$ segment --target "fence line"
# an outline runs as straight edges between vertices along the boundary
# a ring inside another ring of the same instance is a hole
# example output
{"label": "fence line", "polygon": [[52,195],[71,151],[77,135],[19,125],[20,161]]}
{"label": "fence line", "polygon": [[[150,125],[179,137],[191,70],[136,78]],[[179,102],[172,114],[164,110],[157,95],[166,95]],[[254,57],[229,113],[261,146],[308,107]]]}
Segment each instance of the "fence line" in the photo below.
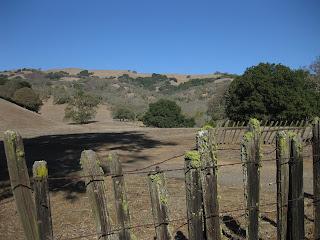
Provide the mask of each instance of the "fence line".
{"label": "fence line", "polygon": [[[280,203],[278,202],[275,203],[259,204],[259,192],[255,191],[253,192],[258,193],[257,198],[257,202],[253,205],[248,205],[243,208],[221,211],[217,210],[212,212],[206,210],[200,214],[188,214],[188,217],[173,219],[170,220],[169,216],[163,218],[159,222],[156,217],[153,223],[144,224],[135,226],[125,225],[121,228],[116,229],[112,229],[109,227],[103,228],[97,227],[97,231],[98,232],[87,235],[83,235],[73,238],[67,238],[70,239],[75,239],[92,236],[100,236],[104,239],[109,239],[108,236],[126,230],[150,226],[167,225],[172,222],[187,220],[189,227],[189,237],[192,231],[194,231],[195,236],[191,239],[195,239],[202,234],[202,220],[209,219],[216,216],[221,218],[223,214],[241,211],[246,211],[245,215],[247,220],[247,233],[249,239],[255,239],[258,235],[258,227],[253,227],[252,223],[258,226],[258,221],[250,221],[250,211],[254,209],[254,215],[260,219],[260,216],[258,217],[257,213],[268,213],[265,211],[261,211],[260,207],[274,206]],[[99,161],[97,158],[93,158],[93,162],[97,167],[95,171],[91,172],[86,172],[81,176],[46,178],[46,181],[53,180],[77,179],[74,182],[66,184],[65,186],[79,181],[84,178],[86,181],[87,190],[91,184],[95,185],[104,181],[103,177],[118,177],[119,175],[147,174],[152,175],[151,179],[155,180],[156,186],[165,185],[165,179],[161,180],[158,177],[159,169],[154,170],[144,171],[149,168],[160,165],[171,160],[175,159],[184,155],[185,154],[181,154],[139,169],[123,172],[115,172],[106,174],[99,172]],[[205,170],[211,169],[215,171],[221,167],[237,165],[245,165],[254,164],[251,166],[256,166],[260,167],[260,162],[264,162],[279,161],[279,158],[262,160],[258,151],[258,155],[254,158],[259,158],[258,165],[256,165],[257,161],[253,160],[249,157],[244,159],[243,162],[223,164],[214,164],[212,165],[205,161],[205,164],[200,162],[197,157],[191,158],[190,164],[183,168],[167,169],[161,170],[161,173],[176,171],[183,171],[187,172],[193,170],[194,172],[205,173],[204,176],[208,175],[208,173],[215,176],[215,172],[202,172]],[[200,152],[199,147],[207,149],[201,159],[206,156],[209,156],[212,161],[216,161],[215,154],[216,150],[220,150],[215,147],[214,139],[209,141],[210,137],[218,136],[213,134],[214,133],[212,129],[205,129],[208,134],[201,139],[205,142],[205,144],[197,147]],[[254,143],[255,148],[260,150],[260,146],[255,144],[260,143],[261,136],[257,137],[253,140],[252,135],[246,134],[241,140]],[[21,186],[28,185],[26,184],[21,185],[22,182],[30,183],[32,181],[38,181],[35,177],[30,179],[28,175],[26,179],[16,180],[11,178],[8,182],[12,184],[19,182]],[[295,164],[300,162],[300,159],[294,160],[297,157],[290,154],[290,156],[282,158],[282,160],[289,160],[281,163],[283,164]],[[295,203],[299,201],[303,203],[303,196],[298,196],[282,202],[282,204],[290,205],[291,203]],[[190,227],[190,220],[201,219],[201,224],[198,229],[192,230]],[[167,202],[165,193],[161,189],[156,198],[160,199],[159,204],[166,204]],[[9,136],[11,137],[6,139],[6,153],[7,152],[11,142],[15,139],[18,134],[14,133]],[[196,203],[195,201],[203,201],[205,197],[202,192],[197,199],[190,198],[190,206]],[[90,202],[97,200],[99,205],[102,205],[99,199],[104,198],[105,193],[96,195],[92,197]],[[195,183],[194,181],[195,187],[198,183],[203,184],[205,178],[196,177],[198,175],[194,175]],[[22,150],[16,151],[10,151],[12,152],[16,152],[18,159],[24,156],[23,147]],[[309,204],[316,206],[316,201],[320,198],[319,194],[313,194],[313,204]],[[258,183],[260,184],[259,176],[252,176],[253,180],[249,180],[246,184],[251,184],[256,178]],[[296,150],[292,151],[297,153],[301,150],[301,145],[296,143]],[[82,164],[87,164],[88,156],[81,158]],[[305,157],[319,158],[320,154],[314,154]],[[196,188],[189,194],[194,194],[200,191],[201,188]],[[272,153],[278,150],[278,145],[274,150],[264,153],[267,155]],[[250,153],[244,149],[242,155],[250,156]],[[157,234],[158,239],[168,239],[168,234],[167,237],[161,237],[159,232]],[[316,215],[315,218],[315,233],[316,235],[317,224]],[[273,133],[275,131],[269,131],[268,141]],[[251,200],[252,197],[250,191],[246,193]],[[281,124],[275,123],[274,127],[278,127],[279,130]],[[217,191],[211,194],[217,199]],[[304,234],[304,228],[299,232],[296,234]],[[312,142],[312,145],[316,145],[320,140]],[[226,130],[222,135],[225,142]],[[194,213],[202,210],[197,207]],[[230,135],[236,136],[236,130]],[[256,130],[257,136],[261,134],[261,132]],[[102,206],[107,206],[107,202],[103,202]],[[97,206],[96,212],[102,208]],[[296,235],[292,235],[290,239],[294,239]],[[303,130],[301,132],[305,133],[305,129],[299,128]],[[102,190],[92,190],[92,192],[100,191]],[[9,159],[10,154],[7,154],[7,159]],[[244,170],[244,173],[252,170]],[[202,191],[206,185],[202,185]],[[95,219],[99,218],[99,213],[95,218]],[[132,238],[128,235],[127,240]],[[36,239],[38,238],[32,237],[29,239]],[[304,124],[301,121],[300,127]],[[97,223],[98,227],[102,223]],[[249,133],[252,133],[252,127]],[[267,138],[267,134],[263,137]],[[241,149],[233,149],[238,151]],[[91,165],[87,166],[91,169]],[[100,189],[104,189],[104,187],[100,187]],[[107,224],[110,220],[106,220]],[[36,232],[39,230],[34,230],[32,231]],[[294,145],[295,140],[292,140]],[[197,206],[202,206],[202,202],[201,204]],[[299,130],[296,133],[299,134]],[[274,211],[268,211],[269,213]],[[232,141],[227,142],[231,143]]]}

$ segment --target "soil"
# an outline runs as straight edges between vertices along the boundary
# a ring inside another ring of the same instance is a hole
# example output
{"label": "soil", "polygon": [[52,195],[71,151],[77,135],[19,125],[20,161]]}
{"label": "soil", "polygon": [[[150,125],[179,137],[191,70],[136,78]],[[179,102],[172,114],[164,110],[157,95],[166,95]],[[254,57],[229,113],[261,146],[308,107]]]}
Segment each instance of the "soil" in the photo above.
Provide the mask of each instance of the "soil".
{"label": "soil", "polygon": [[[96,118],[88,124],[78,125],[63,121],[63,105],[53,105],[50,98],[43,107],[40,114],[33,113],[0,99],[0,129],[2,133],[10,128],[19,132],[24,139],[24,143],[28,168],[30,176],[33,162],[39,160],[46,160],[49,168],[49,177],[79,176],[81,172],[79,161],[81,152],[87,148],[96,151],[105,174],[109,172],[108,157],[109,152],[117,152],[123,165],[123,171],[129,171],[146,168],[142,171],[154,170],[156,166],[146,167],[167,160],[158,166],[165,170],[172,169],[181,169],[184,165],[183,155],[188,151],[194,149],[197,129],[165,129],[147,128],[136,122],[122,122],[113,120],[106,106],[100,105]],[[89,201],[86,195],[83,180],[50,180],[50,196],[54,235],[54,239],[97,239],[93,234],[95,229]],[[243,177],[239,145],[219,145],[218,156],[218,164],[238,163],[219,168],[219,186],[221,221],[223,239],[245,239],[245,233]],[[3,134],[0,135],[0,239],[25,239],[13,199],[10,187],[3,144]],[[271,203],[276,203],[276,161],[265,161],[261,169],[261,222],[260,235],[261,239],[276,239],[276,205]],[[147,173],[125,175],[127,194],[132,226],[139,226],[153,223]],[[183,170],[167,171],[167,185],[169,200],[170,220],[181,219],[171,223],[175,234],[180,236],[175,239],[184,239],[182,235],[187,236],[184,174]],[[312,167],[311,146],[305,146],[304,153],[305,222],[307,237],[312,238]],[[139,239],[153,239],[155,233],[153,224],[148,226],[133,228],[132,233]],[[111,215],[115,224],[111,178],[106,176],[108,194],[107,198],[110,203]],[[275,159],[275,145],[263,145],[264,160]]]}

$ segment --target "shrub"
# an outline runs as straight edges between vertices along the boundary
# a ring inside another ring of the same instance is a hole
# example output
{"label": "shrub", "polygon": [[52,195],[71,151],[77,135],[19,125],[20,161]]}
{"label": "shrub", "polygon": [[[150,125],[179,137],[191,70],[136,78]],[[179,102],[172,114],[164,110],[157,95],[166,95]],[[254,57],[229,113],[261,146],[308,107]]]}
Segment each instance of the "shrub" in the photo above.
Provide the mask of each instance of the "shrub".
{"label": "shrub", "polygon": [[26,87],[18,89],[16,92],[15,91],[13,98],[11,99],[20,105],[30,110],[37,112],[41,109],[40,108],[43,104],[39,96],[33,89]]}
{"label": "shrub", "polygon": [[181,107],[180,107],[173,101],[161,99],[155,103],[151,103],[148,110],[142,118],[143,123],[147,126],[152,126],[162,128],[187,127],[193,127],[195,124],[195,119],[193,118],[187,118],[182,114]]}
{"label": "shrub", "polygon": [[133,120],[131,121],[135,120],[135,114],[131,111],[128,109],[124,108],[121,108],[117,109],[113,117],[115,119],[126,120],[124,119],[129,120]]}
{"label": "shrub", "polygon": [[80,91],[74,98],[69,101],[68,105],[65,109],[65,115],[64,119],[72,119],[74,122],[79,123],[85,123],[89,121],[91,119],[95,117],[96,113],[96,109],[98,105],[101,101],[98,97],[88,94],[86,94],[82,91]]}

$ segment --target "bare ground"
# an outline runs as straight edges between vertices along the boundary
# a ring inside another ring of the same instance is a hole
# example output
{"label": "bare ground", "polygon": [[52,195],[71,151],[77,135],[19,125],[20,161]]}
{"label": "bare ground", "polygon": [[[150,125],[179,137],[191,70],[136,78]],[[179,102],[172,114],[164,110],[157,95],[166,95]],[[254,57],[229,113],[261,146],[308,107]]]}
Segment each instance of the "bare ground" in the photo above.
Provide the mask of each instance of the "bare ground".
{"label": "bare ground", "polygon": [[[109,152],[115,151],[119,154],[125,171],[146,167],[150,165],[173,157],[178,156],[160,165],[162,169],[182,168],[184,164],[182,155],[187,151],[195,148],[196,129],[160,129],[140,127],[137,123],[113,121],[105,106],[100,106],[98,115],[92,123],[84,125],[71,125],[62,121],[63,115],[62,106],[53,105],[50,101],[45,104],[40,115],[27,111],[0,99],[0,129],[2,133],[8,129],[15,129],[23,135],[28,168],[31,170],[34,161],[43,159],[48,162],[50,177],[75,176],[79,175],[81,170],[79,163],[81,151],[85,149],[91,149],[96,151],[101,161],[102,166],[105,172],[109,172],[107,157]],[[94,225],[89,202],[86,196],[83,181],[75,182],[68,180],[50,181],[50,193],[54,235],[54,239],[66,239],[73,238],[94,233]],[[242,239],[245,235],[245,227],[244,210],[232,211],[238,209],[243,209],[243,193],[242,166],[238,165],[222,167],[219,170],[219,186],[221,221],[224,235],[222,239]],[[9,180],[3,146],[3,142],[0,142],[0,239],[25,239],[22,230],[9,185],[6,181]],[[276,205],[264,206],[263,205],[276,202],[276,187],[275,183],[276,172],[275,161],[264,162],[261,172],[261,206],[262,217],[260,234],[262,239],[276,239]],[[152,223],[152,214],[146,173],[135,175],[125,175],[128,192],[128,201],[131,217],[131,225],[136,226]],[[183,170],[167,172],[167,184],[169,196],[170,219],[178,219],[186,217],[185,191]],[[312,201],[312,163],[310,145],[304,149],[306,155],[304,162],[305,210],[306,214],[305,219],[307,236],[312,237],[312,206],[309,206]],[[240,163],[240,149],[238,145],[229,146],[221,145],[218,152],[218,164]],[[154,233],[153,226],[135,228],[133,232],[138,239],[153,239]],[[180,231],[187,236],[186,220],[177,220],[172,224],[174,233]],[[264,159],[275,159],[274,146],[263,146]],[[111,179],[106,177],[108,188],[108,200],[112,203]],[[96,239],[93,235],[77,239]],[[111,203],[111,212],[114,220],[113,207]],[[1,134],[0,140],[4,140]],[[145,170],[155,169],[152,167]]]}

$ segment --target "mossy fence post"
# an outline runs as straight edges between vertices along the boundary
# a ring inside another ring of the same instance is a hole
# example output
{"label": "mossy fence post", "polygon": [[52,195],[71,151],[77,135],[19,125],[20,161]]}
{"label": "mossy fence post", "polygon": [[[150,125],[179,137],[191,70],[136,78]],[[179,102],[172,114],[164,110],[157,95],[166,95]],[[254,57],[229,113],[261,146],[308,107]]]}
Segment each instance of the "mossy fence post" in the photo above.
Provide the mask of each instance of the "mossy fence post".
{"label": "mossy fence post", "polygon": [[290,147],[289,136],[287,132],[283,131],[276,134],[276,148],[277,170],[276,180],[277,186],[277,240],[287,240],[287,223],[288,205],[289,183],[289,167],[290,151]]}
{"label": "mossy fence post", "polygon": [[314,239],[320,239],[320,123],[319,118],[318,118],[314,120],[313,125],[313,137],[312,141],[313,153],[313,184],[314,206]]}
{"label": "mossy fence post", "polygon": [[246,235],[247,239],[252,240],[259,239],[259,228],[260,216],[259,212],[260,198],[260,182],[261,154],[261,134],[259,121],[255,119],[251,119],[249,122],[249,131],[243,137],[241,144],[241,160],[243,165],[244,187],[245,201],[246,231]]}
{"label": "mossy fence post", "polygon": [[301,138],[295,134],[290,137],[290,143],[291,145],[290,150],[289,173],[289,194],[288,203],[288,239],[304,239],[305,232],[304,227],[304,202],[303,179],[303,151],[301,142]]}
{"label": "mossy fence post", "polygon": [[[216,154],[217,149],[215,141],[215,132],[213,128],[208,127],[198,131],[197,136],[197,147],[200,154],[200,158],[202,167],[204,167],[201,171],[201,178],[203,198],[204,216],[204,224],[205,236],[207,240],[217,240],[221,239],[221,234],[219,218],[219,205],[218,201],[219,197],[218,192],[218,170]],[[209,168],[204,168],[207,166]]]}
{"label": "mossy fence post", "polygon": [[32,197],[32,191],[25,158],[25,154],[22,137],[18,133],[14,131],[9,130],[4,133],[4,144],[11,184],[12,189],[17,209],[22,226],[26,236],[26,239],[31,240],[40,240],[37,223],[35,207],[34,201]]}
{"label": "mossy fence post", "polygon": [[122,174],[122,166],[118,156],[117,153],[113,152],[109,154],[109,156],[110,170],[111,174],[116,174],[112,176],[112,181],[114,192],[115,204],[116,214],[117,218],[118,228],[123,230],[119,231],[119,239],[123,240],[127,240],[131,239],[130,230],[129,231],[130,225],[130,219],[129,208],[127,203],[126,188],[125,184],[124,177]]}
{"label": "mossy fence post", "polygon": [[192,240],[200,239],[204,239],[203,230],[203,218],[202,197],[201,178],[200,174],[200,170],[201,164],[200,155],[198,151],[192,151],[185,154],[185,175],[186,195],[187,213],[188,223],[188,227],[189,239]]}
{"label": "mossy fence post", "polygon": [[53,238],[52,222],[51,213],[48,180],[48,170],[46,161],[36,161],[33,165],[34,190],[35,196],[35,204],[39,234],[40,239],[47,240],[52,240]]}
{"label": "mossy fence post", "polygon": [[112,226],[109,211],[107,207],[108,206],[106,196],[106,188],[103,175],[104,173],[100,166],[100,162],[96,155],[94,151],[90,150],[86,150],[82,152],[81,157],[80,163],[82,168],[82,173],[84,177],[88,198],[91,204],[93,215],[95,222],[97,234],[98,239],[113,240],[114,236],[109,234],[112,230]]}
{"label": "mossy fence post", "polygon": [[164,240],[168,240],[172,239],[172,234],[170,229],[169,220],[168,198],[167,194],[165,173],[161,171],[158,166],[155,173],[148,174],[149,182],[149,186],[151,198],[152,210],[155,227],[156,235],[155,239]]}

